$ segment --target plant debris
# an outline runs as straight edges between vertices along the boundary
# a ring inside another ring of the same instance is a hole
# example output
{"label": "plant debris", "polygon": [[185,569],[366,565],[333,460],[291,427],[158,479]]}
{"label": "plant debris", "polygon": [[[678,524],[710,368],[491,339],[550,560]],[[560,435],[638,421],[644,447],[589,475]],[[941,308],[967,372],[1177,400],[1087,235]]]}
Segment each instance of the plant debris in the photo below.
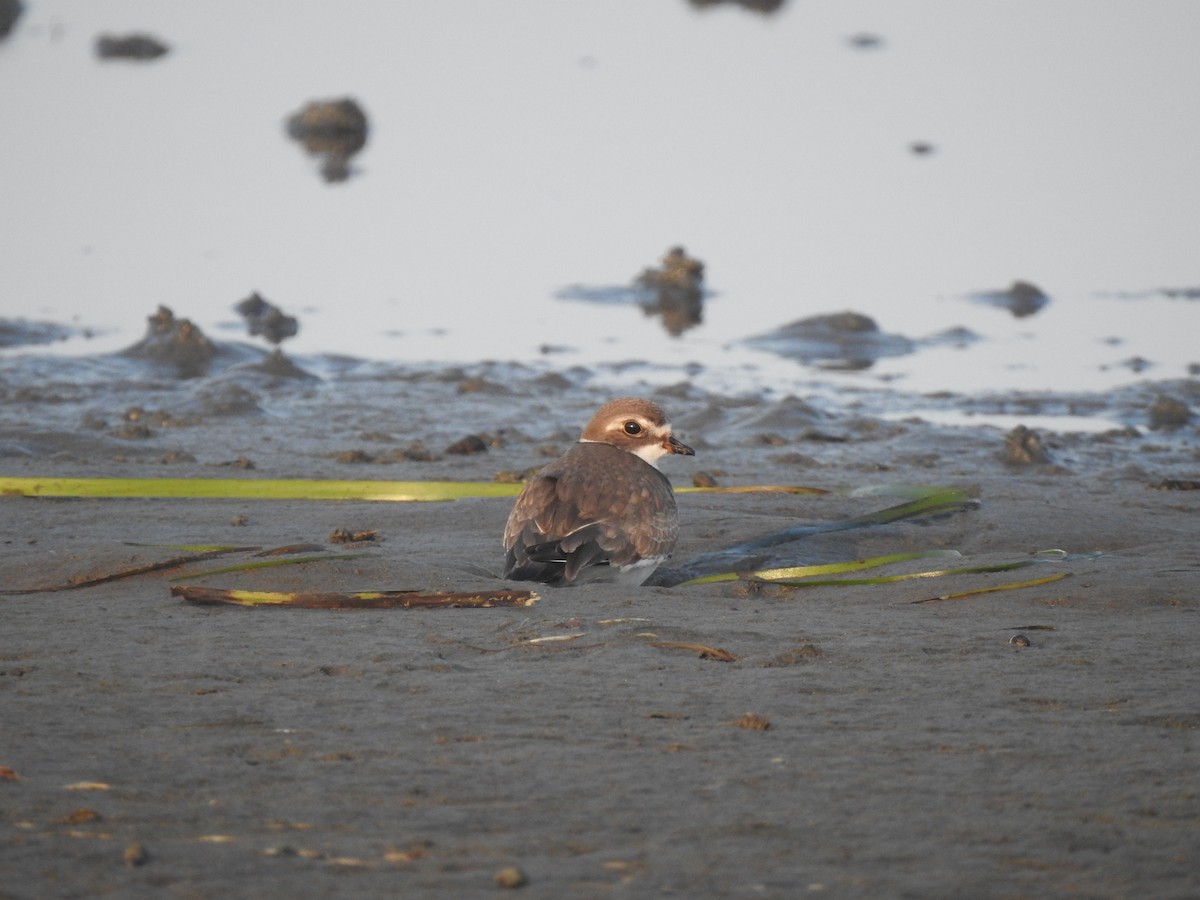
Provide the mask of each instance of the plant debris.
{"label": "plant debris", "polygon": [[536,592],[525,590],[500,590],[488,592],[460,592],[405,590],[347,592],[280,592],[209,588],[197,586],[176,585],[171,587],[171,595],[200,605],[232,605],[248,607],[280,607],[318,609],[452,608],[480,608],[533,606],[540,598]]}
{"label": "plant debris", "polygon": [[700,658],[723,662],[735,662],[738,658],[726,650],[697,643],[669,641],[651,641],[650,646],[660,649],[675,649],[686,650],[698,653]]}

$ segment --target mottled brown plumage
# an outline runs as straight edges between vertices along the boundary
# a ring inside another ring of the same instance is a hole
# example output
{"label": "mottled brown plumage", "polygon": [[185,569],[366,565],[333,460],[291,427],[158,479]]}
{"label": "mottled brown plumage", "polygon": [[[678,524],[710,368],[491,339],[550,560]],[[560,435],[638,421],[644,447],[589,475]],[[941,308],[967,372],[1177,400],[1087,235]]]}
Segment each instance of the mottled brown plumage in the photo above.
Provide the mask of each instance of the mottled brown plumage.
{"label": "mottled brown plumage", "polygon": [[670,482],[656,469],[655,462],[665,454],[693,455],[693,451],[674,438],[661,408],[648,401],[627,397],[605,404],[585,427],[580,441],[528,483],[513,507],[504,534],[505,578],[566,585],[585,580],[613,580],[628,584],[640,584],[671,554],[677,531],[676,505]]}

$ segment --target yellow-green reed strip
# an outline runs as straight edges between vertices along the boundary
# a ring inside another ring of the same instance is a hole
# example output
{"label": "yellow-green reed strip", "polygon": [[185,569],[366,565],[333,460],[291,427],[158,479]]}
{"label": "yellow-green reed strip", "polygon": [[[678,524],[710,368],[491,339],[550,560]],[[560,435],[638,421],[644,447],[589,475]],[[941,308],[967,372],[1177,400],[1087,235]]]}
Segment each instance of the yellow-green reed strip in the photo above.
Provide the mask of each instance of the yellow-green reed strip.
{"label": "yellow-green reed strip", "polygon": [[[243,604],[270,605],[283,605],[292,602],[296,596],[296,592],[284,592],[256,591],[237,589],[232,589],[227,592],[230,599]],[[363,592],[365,593],[352,595],[366,599],[374,599],[377,594],[373,592]]]}
{"label": "yellow-green reed strip", "polygon": [[151,498],[301,500],[436,501],[483,497],[513,497],[520,492],[522,485],[489,482],[334,480],[286,479],[195,478],[31,478],[0,477],[0,494],[17,494],[25,496],[89,498]]}
{"label": "yellow-green reed strip", "polygon": [[[304,597],[306,592],[300,591],[291,592],[271,591],[261,591],[245,589],[230,589],[222,592],[228,599],[242,605],[292,605],[298,597]],[[375,600],[391,597],[408,592],[366,590],[338,594],[347,601],[356,600]]]}
{"label": "yellow-green reed strip", "polygon": [[[522,484],[487,482],[218,478],[58,478],[0,477],[0,493],[34,497],[60,497],[97,499],[140,498],[385,501],[396,502],[429,502],[491,497],[515,497],[522,489]],[[741,487],[680,487],[679,493],[732,493],[777,492],[815,494],[828,492],[820,488],[797,486],[745,486]]]}
{"label": "yellow-green reed strip", "polygon": [[674,488],[674,493],[719,493],[723,494],[742,493],[779,493],[802,494],[828,494],[834,492],[828,489],[806,486],[772,485],[752,485],[748,486],[682,486]]}
{"label": "yellow-green reed strip", "polygon": [[1052,575],[1026,581],[978,588],[971,590],[912,601],[912,603],[922,603],[938,601],[962,599],[985,593],[1021,589],[1051,583],[1065,578],[1071,573],[1061,572]]}
{"label": "yellow-green reed strip", "polygon": [[682,583],[682,586],[737,580],[746,576],[757,580],[801,579],[813,576],[856,571],[884,566],[903,561],[935,557],[960,556],[959,551],[949,550],[932,550],[892,554],[848,562],[794,567],[756,571],[746,575],[734,572],[720,573],[696,578]]}
{"label": "yellow-green reed strip", "polygon": [[951,575],[994,573],[1027,567],[1037,563],[1033,560],[1024,560],[1015,562],[990,565],[939,569],[877,577],[866,579],[833,579],[821,581],[794,579],[771,579],[769,583],[798,587],[864,584],[885,584],[917,579],[941,577]]}
{"label": "yellow-green reed strip", "polygon": [[899,553],[843,563],[827,564],[782,568],[757,571],[751,574],[755,579],[774,581],[789,579],[803,579],[816,575],[858,571],[915,559],[961,557],[961,552],[954,550],[933,550]]}
{"label": "yellow-green reed strip", "polygon": [[899,483],[866,484],[847,488],[839,491],[847,496],[856,498],[869,497],[881,497],[904,498],[919,500],[940,495],[945,499],[967,499],[967,492],[957,488],[935,485]]}
{"label": "yellow-green reed strip", "polygon": [[180,545],[147,543],[127,541],[123,543],[127,546],[185,551],[203,553],[250,552],[261,550],[261,546],[231,545]]}
{"label": "yellow-green reed strip", "polygon": [[301,556],[267,560],[261,560],[237,564],[173,577],[170,581],[192,580],[198,578],[221,574],[305,563],[361,558],[367,554],[355,553],[353,554],[326,554],[310,556]]}

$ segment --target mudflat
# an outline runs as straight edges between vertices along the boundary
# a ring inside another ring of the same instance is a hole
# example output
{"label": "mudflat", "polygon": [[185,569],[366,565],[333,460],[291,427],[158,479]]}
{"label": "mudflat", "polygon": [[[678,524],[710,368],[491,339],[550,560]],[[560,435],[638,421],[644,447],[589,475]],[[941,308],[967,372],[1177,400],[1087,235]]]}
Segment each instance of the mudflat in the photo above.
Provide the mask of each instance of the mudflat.
{"label": "mudflat", "polygon": [[[276,590],[497,589],[501,533],[511,499],[419,503],[1,498],[0,587],[8,591],[55,585],[179,555],[167,545],[319,543],[338,559],[208,576],[219,560],[80,588],[0,596],[0,852],[4,897],[483,896],[519,883],[527,896],[1189,897],[1197,894],[1200,557],[1197,534],[1195,430],[1041,436],[1050,461],[1021,465],[1004,456],[1004,432],[818,411],[795,398],[721,398],[680,387],[650,391],[698,456],[662,464],[678,487],[703,470],[723,485],[803,484],[832,490],[828,495],[681,493],[678,562],[804,521],[836,521],[898,501],[853,492],[865,485],[935,484],[968,490],[980,505],[949,515],[823,534],[772,549],[758,565],[826,563],[923,550],[957,550],[962,558],[913,560],[884,573],[1040,559],[1027,569],[859,585],[780,587],[739,581],[632,589],[596,584],[544,590],[533,608],[333,611],[194,606],[169,594],[172,583]],[[568,444],[603,394],[536,379],[490,392],[439,378],[345,389],[341,399],[289,389],[290,415],[270,416],[274,387],[258,386],[259,413],[181,412],[131,439],[117,417],[87,433],[8,417],[6,475],[224,476],[484,480],[539,464]],[[440,450],[469,432],[483,435],[488,450],[461,456]],[[376,531],[375,541],[347,546],[328,544],[334,529]],[[971,592],[1057,573],[1067,578],[1014,590]],[[435,452],[379,457],[418,440]]]}

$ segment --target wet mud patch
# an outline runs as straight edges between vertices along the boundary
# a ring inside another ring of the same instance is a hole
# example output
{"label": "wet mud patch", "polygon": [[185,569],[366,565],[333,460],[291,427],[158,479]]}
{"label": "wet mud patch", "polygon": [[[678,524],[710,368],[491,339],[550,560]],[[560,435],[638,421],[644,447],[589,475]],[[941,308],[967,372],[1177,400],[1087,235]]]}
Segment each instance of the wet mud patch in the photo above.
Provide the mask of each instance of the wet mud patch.
{"label": "wet mud patch", "polygon": [[[1150,410],[1160,395],[1200,404],[1194,382],[1152,382],[1109,393],[919,397],[890,392],[721,394],[682,381],[638,389],[667,408],[675,430],[720,485],[816,485],[829,495],[679,493],[678,562],[803,523],[831,522],[890,504],[858,490],[873,484],[941,484],[967,490],[981,505],[965,513],[807,537],[769,549],[764,565],[839,563],[899,552],[953,550],[974,564],[1026,559],[1053,547],[1078,555],[1066,580],[1020,590],[913,605],[934,596],[1000,584],[1002,574],[802,588],[732,582],[679,587],[547,589],[533,608],[342,610],[205,607],[171,597],[167,573],[150,571],[56,595],[3,596],[8,643],[0,657],[0,704],[20,723],[1,762],[19,779],[4,784],[11,821],[28,822],[9,845],[15,871],[52,891],[89,892],[112,871],[229,891],[269,866],[280,891],[394,896],[397,887],[446,897],[493,889],[495,874],[516,865],[532,889],[565,896],[601,885],[701,894],[746,887],[730,870],[774,873],[783,859],[832,889],[884,893],[959,884],[972,896],[1018,869],[1030,893],[1109,888],[1127,867],[1152,861],[1164,891],[1180,886],[1200,807],[1170,787],[1188,776],[1190,621],[1195,615],[1197,490],[1154,488],[1197,481],[1194,418],[1152,432]],[[9,475],[158,476],[169,453],[171,475],[285,478],[453,479],[485,482],[534,469],[575,441],[584,419],[613,393],[601,371],[490,363],[450,367],[394,366],[339,357],[296,360],[317,378],[281,378],[233,363],[184,380],[152,359],[18,357],[4,370],[0,461]],[[190,580],[202,588],[323,594],[408,589],[486,594],[504,587],[500,538],[511,500],[483,498],[431,504],[217,500],[72,501],[0,497],[12,527],[0,539],[0,587],[44,585],[151,564],[179,553],[163,546],[325,546],[324,559]],[[1095,433],[1033,429],[1051,464],[1006,462],[1006,428],[882,417],[920,403],[952,410],[1113,418],[1120,429]],[[62,787],[85,781],[111,786],[84,801]],[[376,461],[348,467],[337,454],[357,448]],[[955,838],[911,827],[912,820],[943,822]],[[1153,769],[1130,774],[1129,753],[1156,760]],[[1080,844],[1109,849],[1075,868]],[[73,861],[48,880],[47,857]],[[1070,840],[1043,824],[1069,818]],[[63,825],[81,807],[102,818]],[[693,473],[663,465],[677,487]],[[718,854],[696,863],[697,841]]]}

